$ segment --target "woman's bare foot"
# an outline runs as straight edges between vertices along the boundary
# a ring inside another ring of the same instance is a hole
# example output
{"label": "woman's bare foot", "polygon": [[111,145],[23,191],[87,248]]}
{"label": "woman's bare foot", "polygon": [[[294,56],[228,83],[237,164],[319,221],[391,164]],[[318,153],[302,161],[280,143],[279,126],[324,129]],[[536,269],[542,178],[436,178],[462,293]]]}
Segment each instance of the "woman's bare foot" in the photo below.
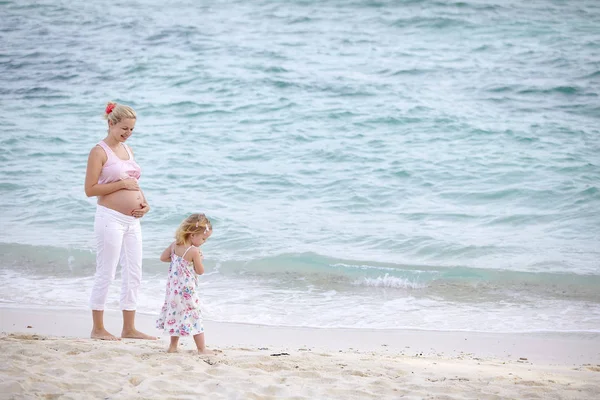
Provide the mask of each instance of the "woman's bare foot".
{"label": "woman's bare foot", "polygon": [[117,341],[121,340],[104,329],[101,329],[97,330],[92,330],[90,338],[98,340]]}
{"label": "woman's bare foot", "polygon": [[126,331],[122,331],[121,338],[135,339],[150,340],[157,340],[158,338],[154,336],[151,336],[141,332],[134,329],[135,330]]}

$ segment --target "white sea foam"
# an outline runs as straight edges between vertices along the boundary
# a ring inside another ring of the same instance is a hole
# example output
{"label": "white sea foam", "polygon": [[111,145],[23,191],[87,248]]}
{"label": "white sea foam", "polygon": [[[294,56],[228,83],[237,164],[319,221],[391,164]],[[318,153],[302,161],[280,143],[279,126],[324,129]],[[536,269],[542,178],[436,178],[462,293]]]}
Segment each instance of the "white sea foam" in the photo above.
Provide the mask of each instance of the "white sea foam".
{"label": "white sea foam", "polygon": [[406,278],[395,277],[390,275],[387,272],[385,275],[372,278],[365,277],[354,281],[353,284],[359,286],[381,287],[385,288],[414,289],[424,288],[428,285],[417,281],[413,281]]}
{"label": "white sea foam", "polygon": [[[422,290],[414,290],[411,284],[389,276],[362,282],[365,286],[383,290],[366,294],[347,290],[324,290],[313,285],[293,288],[278,285],[275,280],[254,279],[252,283],[241,277],[224,277],[218,274],[202,277],[200,286],[203,314],[209,320],[283,326],[332,327],[383,329],[412,329],[507,332],[544,331],[597,331],[600,324],[600,310],[579,302],[572,301],[546,300],[542,298],[520,299],[518,303],[513,301],[474,303],[459,301],[455,302],[423,295]],[[12,270],[1,270],[0,278],[5,284],[0,287],[0,299],[44,306],[62,306],[87,308],[93,277],[75,278],[37,278]],[[165,288],[166,274],[146,275],[139,295],[138,312],[154,315],[161,309]],[[120,282],[118,277],[110,289],[107,309],[118,309]],[[557,310],[561,310],[561,318],[553,318]],[[394,289],[411,289],[407,294]]]}

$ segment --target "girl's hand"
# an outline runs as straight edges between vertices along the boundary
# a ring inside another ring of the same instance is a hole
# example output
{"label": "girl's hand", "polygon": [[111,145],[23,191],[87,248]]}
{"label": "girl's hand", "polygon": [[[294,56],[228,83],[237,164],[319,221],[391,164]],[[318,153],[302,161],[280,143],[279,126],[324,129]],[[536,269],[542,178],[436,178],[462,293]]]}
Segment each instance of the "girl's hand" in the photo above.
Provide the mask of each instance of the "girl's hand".
{"label": "girl's hand", "polygon": [[133,210],[131,214],[136,218],[140,218],[144,216],[150,209],[149,205],[147,203],[143,203],[139,205],[142,206],[140,207],[142,208]]}
{"label": "girl's hand", "polygon": [[129,178],[121,180],[123,187],[123,189],[128,190],[139,191],[140,189],[137,180],[133,178]]}

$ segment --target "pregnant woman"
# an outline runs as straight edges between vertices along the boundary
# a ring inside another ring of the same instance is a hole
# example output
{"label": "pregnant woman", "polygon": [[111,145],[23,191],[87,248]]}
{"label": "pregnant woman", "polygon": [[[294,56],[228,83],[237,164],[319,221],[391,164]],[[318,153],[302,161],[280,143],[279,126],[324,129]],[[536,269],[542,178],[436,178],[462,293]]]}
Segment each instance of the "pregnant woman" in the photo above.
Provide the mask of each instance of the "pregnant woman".
{"label": "pregnant woman", "polygon": [[88,160],[85,183],[85,192],[88,197],[97,196],[98,200],[94,226],[97,247],[96,260],[96,270],[90,302],[93,319],[91,338],[105,340],[120,340],[104,328],[104,309],[110,285],[115,277],[117,265],[121,263],[122,284],[121,288],[120,305],[123,315],[122,338],[148,339],[157,339],[136,330],[135,325],[135,314],[138,290],[142,275],[142,238],[140,220],[150,209],[138,183],[141,173],[139,165],[135,162],[132,150],[125,142],[132,134],[136,120],[136,113],[130,106],[110,102],[105,109],[105,117],[108,122],[108,135],[91,149]]}

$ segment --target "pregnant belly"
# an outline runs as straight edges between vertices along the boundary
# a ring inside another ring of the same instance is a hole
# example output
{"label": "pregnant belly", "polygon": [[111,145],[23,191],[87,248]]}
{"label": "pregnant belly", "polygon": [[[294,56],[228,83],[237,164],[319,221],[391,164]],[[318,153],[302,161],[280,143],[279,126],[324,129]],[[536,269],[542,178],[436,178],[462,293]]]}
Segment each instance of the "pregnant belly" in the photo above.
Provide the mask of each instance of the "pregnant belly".
{"label": "pregnant belly", "polygon": [[130,216],[133,210],[141,208],[142,199],[142,195],[140,191],[120,190],[98,198],[98,204],[114,210],[126,215]]}

